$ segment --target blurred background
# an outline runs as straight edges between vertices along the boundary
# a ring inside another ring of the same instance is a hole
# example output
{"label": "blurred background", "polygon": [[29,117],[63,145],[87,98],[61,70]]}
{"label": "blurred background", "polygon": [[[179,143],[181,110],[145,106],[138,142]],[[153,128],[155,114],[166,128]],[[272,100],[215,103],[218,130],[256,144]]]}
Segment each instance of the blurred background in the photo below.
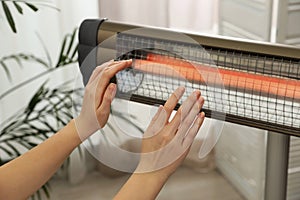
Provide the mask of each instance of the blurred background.
{"label": "blurred background", "polygon": [[[107,18],[111,20],[140,25],[161,27],[200,34],[218,35],[299,46],[300,42],[300,0],[209,0],[150,0],[93,0],[85,1],[81,0],[65,1],[51,0],[27,1],[37,7],[38,11],[23,7],[22,15],[12,1],[5,1],[10,9],[18,32],[14,33],[7,20],[7,14],[3,6],[0,15],[0,62],[1,66],[0,71],[0,116],[1,130],[4,134],[10,122],[20,118],[42,84],[47,80],[47,86],[51,89],[65,85],[66,81],[71,80],[78,75],[79,69],[75,56],[71,55],[67,48],[64,49],[64,40],[71,50],[76,49],[77,35],[76,29],[85,18]],[[225,123],[221,137],[213,151],[205,158],[201,160],[196,157],[200,141],[196,141],[194,147],[183,166],[170,180],[164,188],[158,199],[263,199],[266,164],[266,147],[267,131],[233,124]],[[61,170],[50,182],[51,188],[50,199],[110,199],[127,179],[128,175],[114,171],[95,161],[87,152],[83,153],[78,149],[72,153],[66,168]],[[287,199],[300,199],[300,139],[291,136],[287,192]],[[1,133],[0,144],[0,153],[1,161],[5,162],[18,154],[14,151],[9,153],[2,149],[10,150],[9,145],[16,145],[21,154],[29,148],[19,148],[18,143],[13,140],[9,142],[3,142],[8,137]],[[60,63],[62,48],[71,62]],[[74,34],[75,38],[66,40],[66,36]],[[137,110],[148,109],[140,105],[137,105]],[[201,131],[210,131],[205,124]],[[42,199],[46,199],[48,195],[42,192]],[[64,123],[61,123],[55,128],[59,129]],[[43,108],[40,104],[35,108]],[[49,130],[47,137],[52,135]]]}

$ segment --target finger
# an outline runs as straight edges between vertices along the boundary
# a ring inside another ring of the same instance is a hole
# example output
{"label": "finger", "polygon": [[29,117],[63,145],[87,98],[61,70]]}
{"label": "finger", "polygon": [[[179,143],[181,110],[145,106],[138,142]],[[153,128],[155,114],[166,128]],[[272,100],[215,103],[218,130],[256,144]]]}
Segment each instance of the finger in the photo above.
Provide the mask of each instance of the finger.
{"label": "finger", "polygon": [[122,61],[117,61],[111,60],[107,62],[106,62],[99,66],[95,68],[92,74],[88,83],[88,85],[94,85],[90,87],[96,87],[98,83],[95,81],[99,81],[99,76],[103,74],[100,73],[105,69],[109,69],[112,66],[120,63]]}
{"label": "finger", "polygon": [[125,60],[115,61],[110,64],[108,69],[108,75],[110,76],[109,79],[113,77],[116,73],[132,65],[132,59],[128,59],[130,60]]}
{"label": "finger", "polygon": [[205,113],[203,112],[201,112],[198,116],[195,122],[186,135],[183,140],[182,144],[184,148],[190,147],[194,140],[197,134],[198,133],[201,126],[202,125],[205,118]]}
{"label": "finger", "polygon": [[97,102],[99,102],[95,105],[97,109],[100,105],[102,101],[103,95],[109,83],[111,78],[118,72],[130,66],[132,62],[132,60],[128,60],[124,61],[118,61],[117,63],[113,63],[108,67],[104,68],[101,73],[100,73],[96,79],[98,80],[97,85],[95,97],[96,98],[95,101]]}
{"label": "finger", "polygon": [[100,73],[103,69],[113,63],[113,60],[111,60],[109,61],[104,63],[99,66],[96,67],[93,72],[88,82],[88,84],[93,82],[95,79]]}
{"label": "finger", "polygon": [[164,105],[164,108],[166,111],[167,116],[165,124],[166,122],[167,124],[167,121],[172,113],[172,112],[175,108],[180,98],[181,98],[185,91],[185,88],[181,86],[177,88],[172,94],[169,98]]}
{"label": "finger", "polygon": [[190,110],[193,106],[201,94],[199,90],[195,91],[185,100],[176,113],[174,117],[170,123],[170,126],[177,129],[178,127],[183,121],[186,117],[190,111]]}
{"label": "finger", "polygon": [[204,101],[203,97],[200,97],[195,103],[190,111],[186,117],[179,126],[177,134],[178,136],[179,137],[183,139],[188,132],[189,130],[197,119],[197,117],[203,105]]}
{"label": "finger", "polygon": [[164,123],[167,117],[166,111],[165,111],[163,106],[160,106],[158,109],[158,110],[153,118],[150,123],[146,131],[145,130],[144,138],[146,137],[150,137],[155,135],[164,127],[165,123]]}
{"label": "finger", "polygon": [[100,127],[104,127],[108,119],[110,112],[110,110],[111,104],[114,98],[116,93],[116,89],[117,89],[115,84],[113,83],[111,83],[107,88],[104,94],[101,106],[97,110],[97,115],[98,121],[100,125]]}
{"label": "finger", "polygon": [[195,91],[185,100],[180,108],[182,113],[181,114],[181,120],[183,121],[189,113],[192,108],[197,101],[200,97],[201,96],[201,92],[198,90]]}

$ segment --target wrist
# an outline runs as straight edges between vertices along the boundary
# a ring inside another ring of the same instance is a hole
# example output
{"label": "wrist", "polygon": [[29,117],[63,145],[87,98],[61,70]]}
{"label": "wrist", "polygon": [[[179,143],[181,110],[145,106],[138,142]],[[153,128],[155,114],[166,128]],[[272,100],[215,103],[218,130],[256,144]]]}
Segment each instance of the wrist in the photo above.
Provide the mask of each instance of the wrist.
{"label": "wrist", "polygon": [[134,175],[142,178],[148,182],[150,183],[157,184],[163,184],[167,181],[170,176],[170,175],[163,172],[163,171],[157,170],[159,171],[147,172],[139,172],[135,171],[134,174]]}
{"label": "wrist", "polygon": [[70,141],[72,141],[75,145],[76,146],[80,145],[83,141],[80,136],[77,128],[76,125],[75,119],[72,119],[66,126],[65,128],[67,129],[67,134],[71,135],[70,136]]}
{"label": "wrist", "polygon": [[72,120],[72,121],[74,124],[77,134],[81,141],[83,141],[85,140],[97,130],[93,127],[97,126],[93,123],[92,124],[92,120],[84,120],[84,117],[80,115],[78,117]]}

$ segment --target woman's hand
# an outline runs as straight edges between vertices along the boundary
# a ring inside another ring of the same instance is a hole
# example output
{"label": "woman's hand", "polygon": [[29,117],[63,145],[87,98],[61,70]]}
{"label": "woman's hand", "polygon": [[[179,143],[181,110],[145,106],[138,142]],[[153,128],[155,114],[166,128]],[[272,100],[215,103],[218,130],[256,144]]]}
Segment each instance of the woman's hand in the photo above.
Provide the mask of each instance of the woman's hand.
{"label": "woman's hand", "polygon": [[125,60],[121,61],[110,61],[103,64],[95,69],[92,74],[86,86],[81,111],[79,115],[75,120],[77,131],[82,141],[99,129],[104,127],[108,119],[110,112],[110,108],[112,101],[115,96],[117,88],[116,84],[110,82],[111,78],[118,72],[128,67],[132,64],[132,60]]}
{"label": "woman's hand", "polygon": [[203,105],[204,101],[199,90],[194,92],[184,101],[171,121],[170,119],[171,114],[184,92],[184,87],[179,87],[171,96],[165,104],[164,106],[160,106],[156,114],[153,118],[144,135],[142,142],[142,147],[140,161],[135,171],[118,193],[114,198],[114,200],[125,199],[138,200],[140,199],[151,200],[155,199],[168,178],[177,168],[182,162],[188,153],[191,145],[198,131],[204,120],[205,115],[200,111]]}
{"label": "woman's hand", "polygon": [[171,114],[179,100],[182,96],[184,92],[184,87],[178,87],[165,104],[164,106],[160,106],[156,114],[145,132],[142,143],[141,158],[138,166],[135,172],[137,173],[152,172],[163,178],[163,177],[167,178],[174,172],[184,159],[189,151],[190,147],[204,120],[205,114],[200,111],[204,103],[204,99],[201,95],[200,91],[194,91],[182,104],[175,115],[172,120],[169,120]]}

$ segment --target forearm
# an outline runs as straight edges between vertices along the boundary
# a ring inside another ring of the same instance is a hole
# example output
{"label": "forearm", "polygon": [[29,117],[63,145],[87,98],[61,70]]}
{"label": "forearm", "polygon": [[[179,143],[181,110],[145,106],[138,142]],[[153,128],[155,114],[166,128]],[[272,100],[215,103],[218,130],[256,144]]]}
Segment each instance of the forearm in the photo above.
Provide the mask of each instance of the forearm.
{"label": "forearm", "polygon": [[60,167],[64,161],[70,154],[81,142],[76,131],[74,120],[72,120],[67,126],[42,143],[16,159],[0,167],[0,199],[24,199],[32,194],[50,179],[50,178]]}
{"label": "forearm", "polygon": [[155,173],[157,172],[151,172],[147,173],[135,173],[131,175],[131,176],[124,185],[114,198],[114,200],[125,200],[123,199],[138,200],[142,199],[145,200],[154,200],[157,196],[168,178],[168,176],[162,176],[158,174]]}

